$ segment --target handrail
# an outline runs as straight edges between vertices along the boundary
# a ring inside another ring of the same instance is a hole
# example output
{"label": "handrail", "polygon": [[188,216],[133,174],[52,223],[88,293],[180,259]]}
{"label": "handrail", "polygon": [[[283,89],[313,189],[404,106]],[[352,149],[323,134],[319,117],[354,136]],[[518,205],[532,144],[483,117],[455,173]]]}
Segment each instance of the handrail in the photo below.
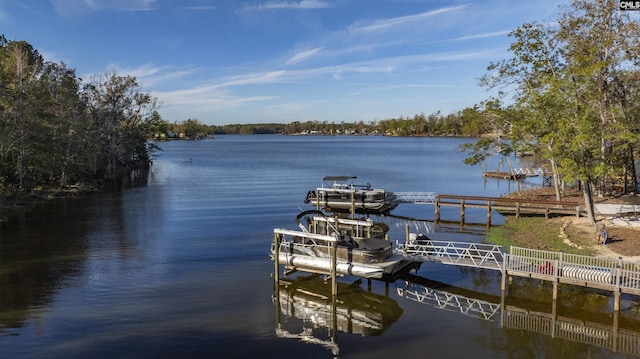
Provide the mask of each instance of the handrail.
{"label": "handrail", "polygon": [[620,257],[616,258],[596,257],[515,247],[512,246],[509,254],[505,255],[504,270],[514,272],[526,273],[542,278],[555,278],[562,281],[578,281],[590,285],[613,290],[621,290],[627,292],[640,293],[640,264],[624,260]]}
{"label": "handrail", "polygon": [[414,260],[429,261],[439,261],[446,264],[452,264],[482,268],[486,268],[498,270],[502,270],[503,256],[502,247],[498,245],[494,245],[478,243],[452,242],[426,240],[421,240],[413,242],[396,244],[396,251],[401,254]]}
{"label": "handrail", "polygon": [[434,192],[393,192],[399,202],[422,204],[431,204],[435,203],[435,201],[438,195]]}
{"label": "handrail", "polygon": [[302,237],[306,239],[313,239],[321,241],[330,242],[337,242],[339,239],[333,236],[311,233],[292,230],[275,228],[273,233],[279,234]]}
{"label": "handrail", "polygon": [[519,203],[542,204],[568,206],[576,206],[580,203],[576,201],[563,201],[549,200],[527,199],[523,199],[504,197],[471,196],[459,195],[439,194],[436,198],[437,200],[444,199],[450,199],[470,201],[492,201],[495,203]]}

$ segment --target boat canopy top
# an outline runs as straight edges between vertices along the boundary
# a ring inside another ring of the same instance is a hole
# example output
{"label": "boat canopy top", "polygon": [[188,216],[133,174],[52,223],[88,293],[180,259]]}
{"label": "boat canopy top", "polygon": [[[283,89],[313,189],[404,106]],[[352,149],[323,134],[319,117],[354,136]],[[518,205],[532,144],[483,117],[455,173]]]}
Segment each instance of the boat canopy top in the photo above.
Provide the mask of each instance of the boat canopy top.
{"label": "boat canopy top", "polygon": [[350,180],[354,180],[358,177],[354,176],[327,176],[323,178],[323,181],[332,181],[345,182]]}

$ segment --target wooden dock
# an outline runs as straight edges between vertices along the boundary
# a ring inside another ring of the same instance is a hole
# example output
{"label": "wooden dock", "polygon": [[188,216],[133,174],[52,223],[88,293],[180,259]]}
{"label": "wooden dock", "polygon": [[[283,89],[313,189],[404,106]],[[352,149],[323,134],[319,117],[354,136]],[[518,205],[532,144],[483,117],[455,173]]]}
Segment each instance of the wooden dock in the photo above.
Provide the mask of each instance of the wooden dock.
{"label": "wooden dock", "polygon": [[531,214],[544,215],[546,219],[551,215],[574,215],[579,218],[585,211],[581,209],[580,203],[573,201],[537,200],[500,197],[470,196],[441,194],[436,196],[434,204],[435,208],[435,222],[440,220],[441,207],[451,206],[460,208],[460,223],[465,224],[465,208],[479,208],[486,209],[487,217],[487,222],[490,226],[493,211],[514,214],[517,218],[522,214]]}
{"label": "wooden dock", "polygon": [[[531,175],[514,173],[499,171],[492,171],[490,172],[483,172],[483,177],[486,178],[504,179],[507,180],[519,180],[530,176]],[[533,175],[536,176],[538,175]]]}

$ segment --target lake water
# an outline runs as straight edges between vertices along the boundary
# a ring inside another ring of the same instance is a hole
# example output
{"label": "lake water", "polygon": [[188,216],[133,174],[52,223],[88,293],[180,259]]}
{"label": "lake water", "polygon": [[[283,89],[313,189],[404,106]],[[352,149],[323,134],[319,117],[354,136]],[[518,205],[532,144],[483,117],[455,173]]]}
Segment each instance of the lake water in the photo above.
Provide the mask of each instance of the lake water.
{"label": "lake water", "polygon": [[[636,301],[625,299],[620,316],[613,316],[609,294],[563,287],[557,305],[552,305],[550,285],[516,278],[504,298],[500,291],[500,273],[427,263],[409,280],[387,284],[373,280],[341,289],[337,304],[327,302],[327,285],[300,272],[290,277],[288,289],[274,290],[269,249],[275,227],[296,229],[295,215],[311,207],[303,202],[307,191],[319,186],[326,175],[354,175],[376,187],[397,191],[496,196],[515,190],[512,182],[482,179],[483,167],[467,167],[456,147],[469,140],[446,138],[223,136],[209,140],[160,143],[164,150],[155,161],[146,185],[82,198],[49,201],[0,231],[0,358],[351,358],[427,357],[448,358],[607,358],[632,357],[639,352],[640,323]],[[405,224],[438,240],[483,242],[486,227],[457,224],[459,208],[444,208],[441,217],[455,222],[433,224],[433,206],[402,204],[389,216],[372,216],[373,220],[388,224],[392,241],[404,239]],[[487,218],[484,210],[467,210],[466,221],[480,224]],[[616,342],[622,336],[629,344],[625,348]],[[356,278],[342,278],[340,283],[351,284]],[[491,162],[486,169],[497,170],[497,163]],[[541,179],[532,178],[530,185],[539,185]],[[503,220],[495,215],[493,225]]]}

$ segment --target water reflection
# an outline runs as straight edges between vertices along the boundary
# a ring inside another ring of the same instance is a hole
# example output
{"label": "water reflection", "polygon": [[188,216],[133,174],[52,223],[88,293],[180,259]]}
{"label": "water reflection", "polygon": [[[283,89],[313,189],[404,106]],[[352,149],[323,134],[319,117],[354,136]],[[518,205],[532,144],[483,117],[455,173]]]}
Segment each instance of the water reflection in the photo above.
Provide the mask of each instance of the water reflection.
{"label": "water reflection", "polygon": [[[397,286],[397,295],[402,298],[429,305],[435,308],[459,313],[468,316],[484,320],[491,320],[499,311],[501,307],[500,303],[495,303],[487,300],[465,296],[466,295],[452,293],[448,291],[430,287],[422,284],[405,280],[403,286]],[[430,282],[427,279],[421,278],[420,283]],[[413,277],[414,281],[420,277]]]}
{"label": "water reflection", "polygon": [[276,333],[278,337],[298,339],[304,342],[321,345],[331,351],[333,355],[337,356],[339,352],[337,337],[338,332],[368,336],[375,336],[380,335],[392,325],[402,315],[403,311],[394,300],[389,297],[363,290],[360,286],[360,280],[350,284],[338,283],[338,296],[332,296],[330,283],[326,283],[319,275],[299,276],[294,279],[282,279],[275,286],[274,300],[276,308]]}
{"label": "water reflection", "polygon": [[[60,291],[85,274],[88,285],[96,286],[96,280],[106,269],[105,265],[116,258],[119,266],[127,266],[130,261],[138,259],[141,255],[137,248],[139,236],[134,232],[145,227],[132,223],[138,219],[137,208],[123,201],[123,196],[116,192],[96,194],[81,198],[64,198],[39,203],[25,215],[4,226],[0,235],[0,333],[7,335],[20,333],[19,329],[25,326],[32,317],[38,319],[41,315],[40,310],[49,307]],[[94,296],[104,298],[107,293],[103,291]],[[89,291],[84,299],[93,299]]]}
{"label": "water reflection", "polygon": [[8,332],[8,329],[22,327],[32,314],[33,308],[42,308],[52,301],[55,294],[67,280],[80,272],[86,259],[87,244],[84,240],[88,229],[86,212],[76,211],[78,203],[71,199],[61,199],[39,205],[23,217],[15,218],[13,222],[4,227],[0,236],[0,294],[0,332]]}
{"label": "water reflection", "polygon": [[[527,343],[531,342],[533,336],[539,335],[552,341],[543,347],[554,352],[580,356],[595,352],[588,347],[611,351],[613,353],[640,357],[640,320],[615,311],[611,315],[600,312],[574,311],[575,307],[563,307],[558,300],[539,302],[545,296],[546,288],[533,286],[528,290],[532,297],[520,298],[517,289],[515,296],[498,296],[452,286],[416,275],[411,274],[395,283],[395,293],[399,299],[415,302],[439,309],[490,322],[499,322],[502,336],[511,338],[507,347],[519,343],[516,348],[498,348],[500,351],[538,356],[540,347],[532,348]],[[351,284],[339,283],[338,294],[333,300],[330,285],[317,275],[281,279],[279,285],[275,285],[274,298],[276,309],[276,333],[278,337],[298,340],[323,346],[335,356],[339,355],[338,333],[358,334],[362,336],[380,335],[402,316],[403,310],[395,299],[391,298],[388,287],[384,295],[378,294],[362,289],[360,280]],[[603,301],[599,293],[583,293],[580,296],[584,302]],[[571,298],[567,302],[573,305],[580,305]],[[566,297],[573,297],[571,291],[566,289]],[[567,341],[578,345],[566,345]]]}

